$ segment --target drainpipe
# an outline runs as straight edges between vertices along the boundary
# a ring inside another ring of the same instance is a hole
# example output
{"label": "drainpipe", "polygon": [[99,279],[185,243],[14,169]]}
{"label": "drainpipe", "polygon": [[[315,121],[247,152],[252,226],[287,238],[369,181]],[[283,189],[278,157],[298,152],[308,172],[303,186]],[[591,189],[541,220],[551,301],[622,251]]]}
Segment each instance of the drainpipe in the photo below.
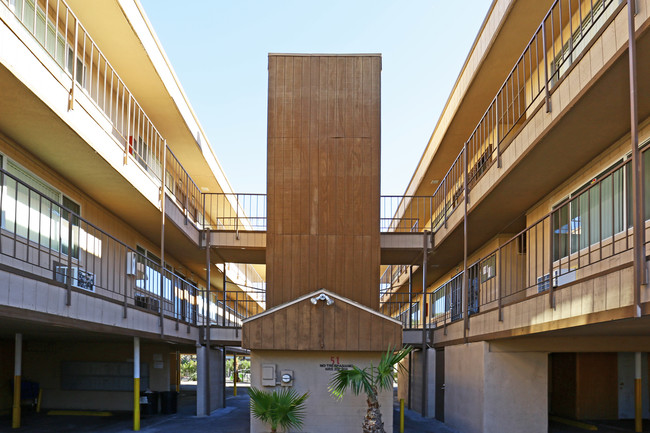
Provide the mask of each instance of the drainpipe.
{"label": "drainpipe", "polygon": [[412,273],[413,267],[411,266],[413,265],[409,266],[409,278],[408,282],[409,292],[409,299],[408,297],[409,306],[407,311],[409,311],[409,316],[408,320],[409,328],[412,328],[412,315],[410,311],[413,304],[412,295],[413,291],[412,282]]}
{"label": "drainpipe", "polygon": [[644,198],[643,191],[643,169],[641,156],[638,146],[637,86],[636,81],[636,51],[634,17],[635,13],[635,0],[627,0],[628,12],[629,46],[628,45],[629,59],[630,111],[632,158],[633,213],[634,237],[634,303],[635,307],[634,316],[641,317],[641,304],[640,295],[641,285],[646,285],[645,238]]}
{"label": "drainpipe", "polygon": [[164,338],[164,285],[165,261],[165,203],[166,199],[165,188],[166,164],[167,145],[164,139],[163,154],[163,168],[161,178],[160,201],[161,199],[161,260],[160,283],[160,334],[161,338]]}
{"label": "drainpipe", "polygon": [[206,300],[206,318],[205,337],[206,347],[204,360],[205,364],[205,414],[203,415],[209,416],[211,407],[210,396],[210,352],[211,344],[210,340],[211,328],[210,324],[211,320],[210,315],[211,290],[210,273],[211,269],[210,256],[210,230],[206,229],[205,233],[206,239]]}
{"label": "drainpipe", "polygon": [[468,207],[467,205],[469,197],[468,190],[468,160],[467,141],[464,146],[463,156],[464,174],[464,205],[463,228],[463,239],[464,243],[463,266],[462,295],[463,335],[466,343],[467,341],[467,331],[469,327],[468,310],[468,302],[469,296],[468,292],[467,257],[468,246],[467,245],[467,216]]}
{"label": "drainpipe", "polygon": [[423,280],[422,285],[422,300],[423,304],[422,313],[422,370],[423,374],[422,387],[422,417],[427,417],[428,397],[427,392],[428,374],[427,367],[428,365],[427,322],[428,311],[425,310],[427,305],[426,300],[426,280],[427,266],[428,252],[429,232],[425,230],[423,233],[423,267],[422,276]]}

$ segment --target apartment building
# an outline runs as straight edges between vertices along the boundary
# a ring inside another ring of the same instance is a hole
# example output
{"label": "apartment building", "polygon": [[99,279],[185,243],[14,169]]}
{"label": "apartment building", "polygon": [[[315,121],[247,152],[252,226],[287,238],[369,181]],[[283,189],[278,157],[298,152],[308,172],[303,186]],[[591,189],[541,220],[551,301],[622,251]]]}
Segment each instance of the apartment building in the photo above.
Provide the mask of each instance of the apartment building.
{"label": "apartment building", "polygon": [[[245,203],[238,201],[197,118],[138,0],[91,2],[80,0],[1,0],[0,5],[0,171],[1,194],[0,271],[0,412],[11,412],[13,427],[19,427],[21,400],[37,398],[40,409],[134,410],[134,428],[139,429],[140,391],[166,392],[177,389],[179,381],[179,353],[198,353],[200,374],[197,410],[202,415],[224,404],[223,362],[226,344],[236,343],[234,327],[241,326],[241,318],[264,309],[264,273],[254,258],[238,265],[236,251],[217,253],[206,233],[216,228],[238,235],[238,226],[255,227],[255,220],[243,219]],[[215,336],[205,331],[210,323],[219,323],[222,333]]]}
{"label": "apartment building", "polygon": [[[409,374],[401,376],[399,391],[410,407],[465,432],[548,431],[549,416],[578,420],[650,419],[647,311],[646,230],[634,230],[650,218],[650,93],[649,0],[494,0],[404,196],[380,198],[379,259],[383,271],[379,287],[379,311],[403,322],[403,341],[421,348],[408,359]],[[197,412],[202,415],[223,404],[222,364],[226,346],[241,344],[241,322],[265,310],[266,196],[234,194],[139,2],[132,0],[89,2],[81,0],[0,0],[0,211],[0,411],[12,411],[14,425],[20,422],[21,383],[38,384],[42,409],[133,410],[137,429],[139,389],[165,392],[177,386],[178,352],[199,354],[200,371]],[[339,276],[327,271],[332,288]]]}
{"label": "apartment building", "polygon": [[412,408],[464,432],[548,431],[549,419],[594,420],[634,419],[639,432],[641,418],[650,418],[647,352],[650,348],[648,325],[647,221],[650,214],[650,88],[647,78],[650,74],[650,3],[646,1],[594,0],[494,0],[396,213],[402,220],[392,231],[426,231],[429,240],[426,254],[408,266],[388,266],[382,278],[382,311],[401,319],[406,329],[404,338],[422,349],[410,359],[411,374],[400,377],[400,394]]}

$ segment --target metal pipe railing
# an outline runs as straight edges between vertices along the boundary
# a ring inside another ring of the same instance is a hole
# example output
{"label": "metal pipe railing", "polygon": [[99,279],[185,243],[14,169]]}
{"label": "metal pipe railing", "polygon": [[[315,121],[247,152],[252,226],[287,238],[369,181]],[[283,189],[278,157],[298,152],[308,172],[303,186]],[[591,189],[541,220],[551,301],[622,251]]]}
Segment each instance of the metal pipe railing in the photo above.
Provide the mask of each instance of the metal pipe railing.
{"label": "metal pipe railing", "polygon": [[7,171],[0,169],[0,211],[3,215],[0,230],[0,259],[5,265],[19,269],[29,269],[38,276],[63,284],[69,292],[73,289],[125,305],[125,313],[128,307],[140,307],[159,314],[161,309],[166,317],[177,318],[192,324],[197,324],[196,314],[190,312],[197,307],[194,301],[198,287],[168,268],[162,271],[159,257],[148,256],[134,249],[81,217],[78,213],[52,198],[45,195]]}
{"label": "metal pipe railing", "polygon": [[113,135],[122,147],[120,151],[140,164],[143,170],[157,180],[162,179],[161,163],[165,146],[164,139],[119,75],[66,2],[62,0],[16,0],[12,2],[3,1],[53,59],[58,68],[69,76],[71,85],[69,107],[74,105],[76,87],[82,89],[113,127]]}
{"label": "metal pipe railing", "polygon": [[[556,0],[553,4],[536,30],[471,134],[434,193],[434,218],[431,231],[436,232],[442,227],[446,227],[448,217],[458,205],[462,190],[463,170],[459,166],[465,148],[467,148],[467,169],[468,191],[472,188],[494,163],[500,164],[500,157],[526,119],[532,106],[537,102],[543,91],[550,111],[550,91],[568,71],[573,61],[586,47],[597,31],[597,27],[603,23],[614,11],[613,4],[620,4],[622,0],[600,0],[596,2],[569,0],[569,4],[576,2],[577,6],[565,8],[572,13],[562,13],[560,0]],[[573,30],[575,20],[580,22],[578,30]],[[570,37],[565,37],[566,32],[570,32]]]}
{"label": "metal pipe railing", "polygon": [[[523,301],[541,293],[549,297],[549,306],[554,304],[554,290],[564,285],[599,273],[601,269],[594,265],[632,250],[631,210],[628,180],[629,160],[616,164],[553,208],[550,212],[491,251],[483,255],[468,268],[468,300],[467,311],[470,316],[485,310],[498,309],[500,321],[502,306]],[[462,299],[462,271],[427,294],[429,303],[432,307],[429,318],[432,327],[440,327],[464,318]],[[381,298],[380,311],[399,319],[412,306],[407,293],[397,292]],[[389,275],[388,269],[383,275]]]}

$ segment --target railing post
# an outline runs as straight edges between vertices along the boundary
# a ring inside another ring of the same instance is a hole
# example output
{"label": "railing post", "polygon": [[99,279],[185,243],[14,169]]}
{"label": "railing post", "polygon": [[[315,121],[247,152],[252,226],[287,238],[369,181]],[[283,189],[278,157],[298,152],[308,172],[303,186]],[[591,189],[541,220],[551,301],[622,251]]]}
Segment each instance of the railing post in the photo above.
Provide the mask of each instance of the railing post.
{"label": "railing post", "polygon": [[189,176],[188,174],[184,172],[185,176],[184,175],[185,180],[183,183],[184,192],[183,190],[184,204],[183,202],[185,221],[185,225],[189,224],[188,223],[188,213],[189,191]]}
{"label": "railing post", "polygon": [[77,63],[78,31],[79,23],[76,17],[77,16],[73,16],[75,21],[74,39],[73,58],[72,83],[71,88],[69,93],[68,110],[69,111],[73,109],[75,96],[74,97],[75,89],[76,85],[75,85],[77,70]]}
{"label": "railing post", "polygon": [[497,158],[497,168],[501,168],[501,160],[499,134],[499,115],[498,92],[494,99],[495,115],[495,142]]}
{"label": "railing post", "polygon": [[409,268],[409,278],[408,283],[409,291],[408,304],[409,306],[407,311],[409,311],[408,315],[409,315],[408,321],[409,325],[409,328],[412,328],[412,314],[410,313],[410,309],[412,305],[412,289],[413,291],[412,282],[412,265],[410,265]]}
{"label": "railing post", "polygon": [[164,280],[165,266],[165,216],[165,203],[166,199],[165,186],[166,160],[166,151],[167,145],[165,139],[164,143],[163,162],[163,167],[161,179],[160,193],[161,223],[161,239],[160,243],[161,247],[161,261],[160,284],[160,333],[161,337],[164,337],[164,286],[165,278]]}
{"label": "railing post", "polygon": [[207,230],[208,226],[206,219],[206,205],[207,195],[206,193],[202,193],[203,203],[203,228]]}
{"label": "railing post", "polygon": [[[427,326],[426,319],[428,315],[426,309],[427,304],[426,301],[426,279],[428,260],[428,244],[429,232],[425,230],[423,234],[423,249],[422,288],[422,353],[422,360],[423,384],[428,384],[428,363],[427,356],[428,358]],[[423,385],[422,387],[422,404],[421,413],[423,417],[427,417],[428,399],[427,386]]]}
{"label": "railing post", "polygon": [[235,194],[236,202],[236,239],[239,240],[239,198],[239,194]]}
{"label": "railing post", "polygon": [[[434,222],[434,216],[433,195],[428,201],[429,203],[429,207],[430,231],[433,232]],[[423,197],[422,200],[426,200],[426,197]]]}
{"label": "railing post", "polygon": [[444,185],[444,191],[443,202],[444,224],[445,229],[447,229],[447,183],[448,185],[447,179],[443,179]]}
{"label": "railing post", "polygon": [[123,276],[124,287],[123,310],[123,318],[127,319],[128,303],[128,293],[129,283],[131,280],[130,276],[126,273],[129,268],[128,257],[129,257],[127,248],[124,248],[125,253],[124,262],[125,266],[125,270]]}
{"label": "railing post", "polygon": [[127,111],[127,133],[124,152],[124,159],[123,164],[126,165],[128,161],[128,155],[130,151],[132,145],[131,132],[131,96],[132,95],[128,94]]}
{"label": "railing post", "polygon": [[66,286],[67,290],[66,303],[67,307],[71,305],[71,298],[72,264],[72,215],[70,211],[68,211],[68,258],[67,269]]}
{"label": "railing post", "polygon": [[225,327],[226,307],[227,280],[226,271],[226,263],[224,260],[223,267],[223,292],[222,313],[222,326]]}
{"label": "railing post", "polygon": [[211,290],[210,273],[211,269],[210,250],[210,233],[206,228],[205,232],[206,240],[205,238],[206,252],[206,307],[205,311],[206,313],[206,317],[205,324],[206,322],[205,334],[206,346],[209,351],[210,345],[210,323],[211,319],[210,314],[210,301]]}
{"label": "railing post", "polygon": [[467,337],[467,331],[469,328],[468,307],[467,303],[469,298],[468,289],[467,262],[468,247],[467,242],[467,218],[468,206],[467,204],[469,196],[468,191],[468,180],[467,141],[463,148],[464,196],[463,238],[463,264],[462,297],[461,295],[462,303],[462,311],[464,324],[463,327],[463,333],[465,340]]}
{"label": "railing post", "polygon": [[497,286],[498,310],[498,319],[501,323],[503,321],[502,308],[502,302],[501,279],[501,272],[502,258],[501,247],[499,245],[497,255],[497,264],[496,268],[497,272],[496,277]]}
{"label": "railing post", "polygon": [[641,286],[647,284],[646,271],[645,236],[645,225],[643,163],[639,150],[638,141],[637,83],[636,70],[636,49],[634,17],[635,13],[635,0],[627,0],[628,12],[628,47],[630,110],[632,161],[633,212],[634,239],[633,246],[634,282],[633,294],[635,309],[634,317],[642,317],[640,296]]}
{"label": "railing post", "polygon": [[548,256],[549,262],[548,266],[549,276],[549,306],[551,309],[555,309],[554,289],[553,268],[553,213],[552,211],[549,216],[549,252]]}
{"label": "railing post", "polygon": [[542,36],[543,52],[544,70],[545,78],[544,83],[545,91],[546,111],[547,113],[551,112],[551,105],[549,87],[548,68],[547,53],[545,24],[546,18],[542,22]]}

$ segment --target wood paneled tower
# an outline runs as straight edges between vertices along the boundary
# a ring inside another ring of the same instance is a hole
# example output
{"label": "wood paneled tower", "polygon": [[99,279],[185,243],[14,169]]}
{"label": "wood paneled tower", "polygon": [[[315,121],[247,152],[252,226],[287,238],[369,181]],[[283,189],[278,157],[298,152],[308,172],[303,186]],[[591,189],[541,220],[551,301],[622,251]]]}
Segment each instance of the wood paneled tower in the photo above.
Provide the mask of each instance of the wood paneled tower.
{"label": "wood paneled tower", "polygon": [[380,202],[380,91],[381,55],[314,55],[270,54],[269,61],[268,139],[268,178],[267,183],[268,211],[267,250],[267,308],[271,308],[322,288],[377,310],[379,301],[380,232],[379,228]]}

